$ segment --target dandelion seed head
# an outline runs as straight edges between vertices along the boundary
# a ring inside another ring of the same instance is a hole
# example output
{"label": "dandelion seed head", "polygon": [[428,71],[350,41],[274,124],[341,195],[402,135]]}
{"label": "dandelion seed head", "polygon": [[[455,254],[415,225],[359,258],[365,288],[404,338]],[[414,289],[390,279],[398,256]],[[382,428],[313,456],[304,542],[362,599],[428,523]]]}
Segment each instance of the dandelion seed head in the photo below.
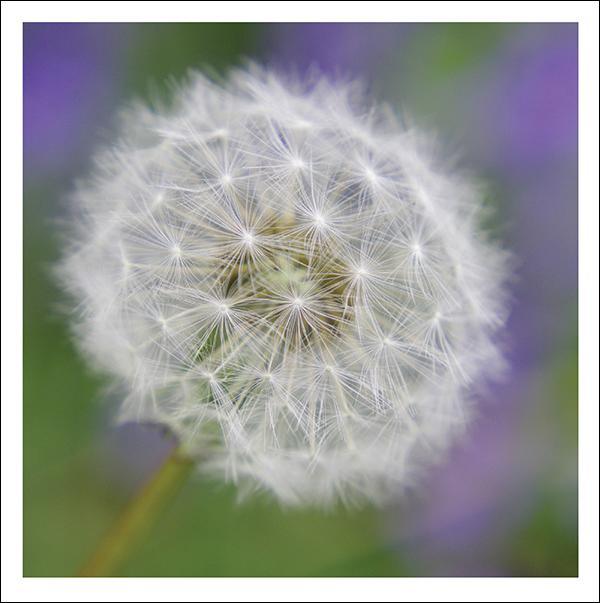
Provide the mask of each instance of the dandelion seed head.
{"label": "dandelion seed head", "polygon": [[111,375],[124,391],[120,419],[157,423],[171,430],[201,470],[221,475],[250,490],[263,487],[286,504],[383,501],[416,483],[426,466],[438,460],[461,433],[470,414],[473,389],[501,365],[496,338],[505,317],[506,254],[480,228],[481,198],[469,180],[438,163],[425,137],[407,129],[359,95],[355,85],[321,79],[295,82],[257,67],[232,72],[220,85],[196,72],[176,91],[171,107],[148,111],[138,105],[125,112],[119,141],[98,155],[93,174],[72,195],[76,212],[60,271],[62,281],[77,303],[76,336],[82,350],[100,369]]}

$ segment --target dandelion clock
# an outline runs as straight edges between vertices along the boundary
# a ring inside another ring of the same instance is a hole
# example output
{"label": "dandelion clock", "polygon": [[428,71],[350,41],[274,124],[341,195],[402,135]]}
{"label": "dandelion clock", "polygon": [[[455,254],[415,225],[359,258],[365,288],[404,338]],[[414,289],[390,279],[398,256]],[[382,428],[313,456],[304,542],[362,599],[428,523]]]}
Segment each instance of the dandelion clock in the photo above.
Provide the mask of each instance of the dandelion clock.
{"label": "dandelion clock", "polygon": [[501,365],[494,336],[504,320],[506,255],[481,229],[482,200],[480,190],[441,159],[425,138],[398,122],[389,110],[370,105],[356,85],[316,77],[294,81],[251,66],[218,83],[194,72],[174,93],[172,103],[157,109],[135,104],[123,113],[117,141],[97,156],[91,176],[80,183],[72,198],[74,214],[60,271],[62,281],[76,301],[75,338],[93,365],[111,377],[121,396],[120,420],[163,425],[179,440],[179,454],[192,460],[198,469],[237,483],[243,492],[264,488],[284,504],[330,504],[336,501],[380,503],[417,482],[424,468],[441,458],[469,421],[472,392]]}

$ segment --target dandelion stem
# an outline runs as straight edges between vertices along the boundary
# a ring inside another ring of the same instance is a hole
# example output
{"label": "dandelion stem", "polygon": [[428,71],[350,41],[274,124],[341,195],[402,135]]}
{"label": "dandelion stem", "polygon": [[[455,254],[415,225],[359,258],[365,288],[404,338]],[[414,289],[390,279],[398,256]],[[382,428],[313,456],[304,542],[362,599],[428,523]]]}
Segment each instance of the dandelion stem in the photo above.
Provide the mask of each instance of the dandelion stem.
{"label": "dandelion stem", "polygon": [[184,483],[193,465],[192,461],[182,453],[179,448],[175,448],[155,473],[127,505],[105,536],[90,558],[80,570],[77,575],[84,577],[111,576],[118,569],[153,526],[162,509],[173,499]]}

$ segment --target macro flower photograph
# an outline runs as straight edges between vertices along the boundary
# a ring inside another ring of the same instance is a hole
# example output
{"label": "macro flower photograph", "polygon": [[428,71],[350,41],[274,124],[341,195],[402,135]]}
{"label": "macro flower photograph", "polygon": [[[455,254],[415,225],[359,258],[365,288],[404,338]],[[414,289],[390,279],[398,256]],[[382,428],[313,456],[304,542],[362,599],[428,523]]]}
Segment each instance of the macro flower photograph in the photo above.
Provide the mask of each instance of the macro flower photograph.
{"label": "macro flower photograph", "polygon": [[[22,527],[22,577],[39,578],[173,578],[574,578],[580,576],[578,277],[580,24],[574,19],[554,21],[375,22],[75,21],[23,20],[22,27]],[[595,312],[589,324],[597,339],[597,238]]]}

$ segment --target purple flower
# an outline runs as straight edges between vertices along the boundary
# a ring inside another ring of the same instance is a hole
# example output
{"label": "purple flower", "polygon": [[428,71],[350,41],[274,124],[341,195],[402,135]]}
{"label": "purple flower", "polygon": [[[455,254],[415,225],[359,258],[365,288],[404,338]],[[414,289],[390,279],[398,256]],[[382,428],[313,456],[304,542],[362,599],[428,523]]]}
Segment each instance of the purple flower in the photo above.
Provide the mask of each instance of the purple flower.
{"label": "purple flower", "polygon": [[122,26],[113,24],[71,23],[25,23],[24,28],[24,63],[23,74],[24,96],[23,106],[24,122],[24,152],[25,166],[29,177],[31,168],[40,170],[55,169],[60,166],[77,151],[79,145],[89,136],[97,133],[99,115],[107,105],[113,93],[118,73],[119,59],[126,36],[119,35]]}
{"label": "purple flower", "polygon": [[373,72],[373,67],[379,60],[397,47],[408,26],[401,24],[352,23],[291,23],[271,26],[267,30],[270,35],[270,47],[276,62],[284,67],[294,66],[303,69],[315,65],[326,73],[338,74],[366,75]]}

